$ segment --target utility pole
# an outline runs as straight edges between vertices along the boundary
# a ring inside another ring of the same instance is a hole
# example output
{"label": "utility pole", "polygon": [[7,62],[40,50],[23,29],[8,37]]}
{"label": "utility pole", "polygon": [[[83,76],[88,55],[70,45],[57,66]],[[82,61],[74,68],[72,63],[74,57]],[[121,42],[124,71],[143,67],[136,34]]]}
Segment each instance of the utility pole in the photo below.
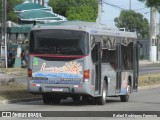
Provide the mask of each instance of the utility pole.
{"label": "utility pole", "polygon": [[98,14],[97,23],[100,24],[101,24],[101,19],[102,7],[102,0],[98,0]]}
{"label": "utility pole", "polygon": [[45,5],[45,1],[43,0],[42,1],[42,5],[44,6]]}
{"label": "utility pole", "polygon": [[129,10],[131,10],[131,0],[129,0]]}
{"label": "utility pole", "polygon": [[159,13],[159,24],[158,28],[159,26],[159,31],[157,41],[157,53],[158,57],[157,60],[160,61],[160,10]]}
{"label": "utility pole", "polygon": [[2,67],[6,67],[7,68],[8,67],[7,60],[7,28],[6,24],[7,20],[7,8],[6,10],[7,6],[7,1],[6,0],[2,0],[2,34],[1,49],[1,55],[2,63]]}
{"label": "utility pole", "polygon": [[149,60],[152,62],[156,62],[157,60],[157,53],[156,38],[157,38],[156,35],[156,8],[155,7],[151,7],[150,10],[150,15],[151,13],[150,18],[150,35],[149,50]]}
{"label": "utility pole", "polygon": [[41,0],[38,0],[38,4],[41,4]]}

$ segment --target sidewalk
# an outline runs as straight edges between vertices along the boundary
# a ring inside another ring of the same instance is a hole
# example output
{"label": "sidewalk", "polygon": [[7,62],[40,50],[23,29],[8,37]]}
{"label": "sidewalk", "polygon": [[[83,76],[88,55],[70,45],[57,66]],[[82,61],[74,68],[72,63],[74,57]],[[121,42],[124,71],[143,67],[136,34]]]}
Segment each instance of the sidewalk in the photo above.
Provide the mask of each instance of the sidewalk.
{"label": "sidewalk", "polygon": [[160,64],[160,61],[154,62],[152,62],[148,60],[139,60],[139,66],[143,66],[156,64]]}
{"label": "sidewalk", "polygon": [[0,71],[0,104],[7,104],[11,103],[26,102],[36,100],[40,100],[42,99],[41,96],[37,95],[30,94],[27,90],[27,69],[19,68],[12,68],[4,69],[6,68],[1,68]]}

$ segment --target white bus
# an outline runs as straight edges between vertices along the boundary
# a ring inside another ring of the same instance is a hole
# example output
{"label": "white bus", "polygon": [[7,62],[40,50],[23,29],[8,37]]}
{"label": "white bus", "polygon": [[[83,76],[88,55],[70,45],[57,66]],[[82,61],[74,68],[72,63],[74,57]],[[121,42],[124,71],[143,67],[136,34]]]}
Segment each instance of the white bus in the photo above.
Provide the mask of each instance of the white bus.
{"label": "white bus", "polygon": [[59,25],[51,26],[34,26],[30,33],[29,48],[29,55],[28,78],[28,88],[30,93],[37,94],[42,94],[44,104],[51,104],[49,103],[57,104],[63,99],[70,97],[75,101],[82,99],[87,100],[94,100],[98,104],[102,105],[106,103],[107,97],[120,97],[122,102],[126,102],[129,100],[129,96],[132,92],[137,91],[138,83],[138,49],[137,38],[136,33],[107,29],[106,26],[97,25],[96,23],[80,22],[66,22]]}

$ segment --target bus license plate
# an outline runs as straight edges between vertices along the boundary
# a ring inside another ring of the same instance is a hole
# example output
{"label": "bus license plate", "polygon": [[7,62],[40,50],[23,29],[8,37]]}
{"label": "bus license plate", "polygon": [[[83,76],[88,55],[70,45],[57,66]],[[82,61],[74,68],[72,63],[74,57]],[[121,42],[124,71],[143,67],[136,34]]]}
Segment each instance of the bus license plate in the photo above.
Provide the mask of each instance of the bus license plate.
{"label": "bus license plate", "polygon": [[53,88],[52,91],[61,92],[64,90],[61,88]]}

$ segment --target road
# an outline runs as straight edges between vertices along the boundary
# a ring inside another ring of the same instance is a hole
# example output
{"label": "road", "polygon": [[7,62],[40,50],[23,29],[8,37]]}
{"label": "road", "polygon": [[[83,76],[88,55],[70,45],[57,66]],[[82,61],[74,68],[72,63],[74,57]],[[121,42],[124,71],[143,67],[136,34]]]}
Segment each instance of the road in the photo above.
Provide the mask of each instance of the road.
{"label": "road", "polygon": [[25,102],[10,104],[1,104],[0,107],[0,111],[13,111],[17,110],[30,111],[160,111],[160,96],[159,94],[160,88],[155,88],[153,89],[141,90],[137,92],[132,94],[130,97],[130,101],[126,103],[124,102],[120,102],[120,99],[118,98],[108,98],[107,102],[104,106],[96,105],[90,105],[82,101],[78,102],[74,102],[70,99],[61,101],[61,103],[57,105],[44,105],[42,101]]}
{"label": "road", "polygon": [[156,73],[160,73],[160,66],[158,64],[157,66],[153,65],[154,66],[148,65],[150,66],[141,66],[139,67],[139,71],[140,75],[143,74],[149,74]]}
{"label": "road", "polygon": [[[160,88],[153,88],[155,89],[140,90],[136,93],[132,93],[132,94],[130,97],[130,101],[126,103],[122,102],[121,103],[119,98],[109,98],[108,97],[107,102],[104,106],[94,105],[88,104],[82,101],[78,102],[73,102],[72,99],[65,100],[61,101],[61,103],[57,105],[44,105],[42,101],[43,100],[29,102],[25,102],[9,104],[0,104],[0,111],[155,111],[159,111],[158,114],[160,114],[160,94],[159,96],[160,90]],[[160,72],[159,67],[155,66],[140,66],[140,74],[153,73],[158,73]],[[68,120],[71,120],[75,118],[72,118]],[[93,118],[91,119],[95,120],[97,119]],[[106,120],[104,119],[100,118],[103,120]],[[17,80],[20,81],[20,79]],[[68,114],[72,114],[72,112],[71,113]],[[86,112],[87,115],[88,112]],[[62,114],[60,113],[59,113],[60,115]],[[64,120],[66,120],[65,117]],[[62,120],[64,119],[59,119]]]}

